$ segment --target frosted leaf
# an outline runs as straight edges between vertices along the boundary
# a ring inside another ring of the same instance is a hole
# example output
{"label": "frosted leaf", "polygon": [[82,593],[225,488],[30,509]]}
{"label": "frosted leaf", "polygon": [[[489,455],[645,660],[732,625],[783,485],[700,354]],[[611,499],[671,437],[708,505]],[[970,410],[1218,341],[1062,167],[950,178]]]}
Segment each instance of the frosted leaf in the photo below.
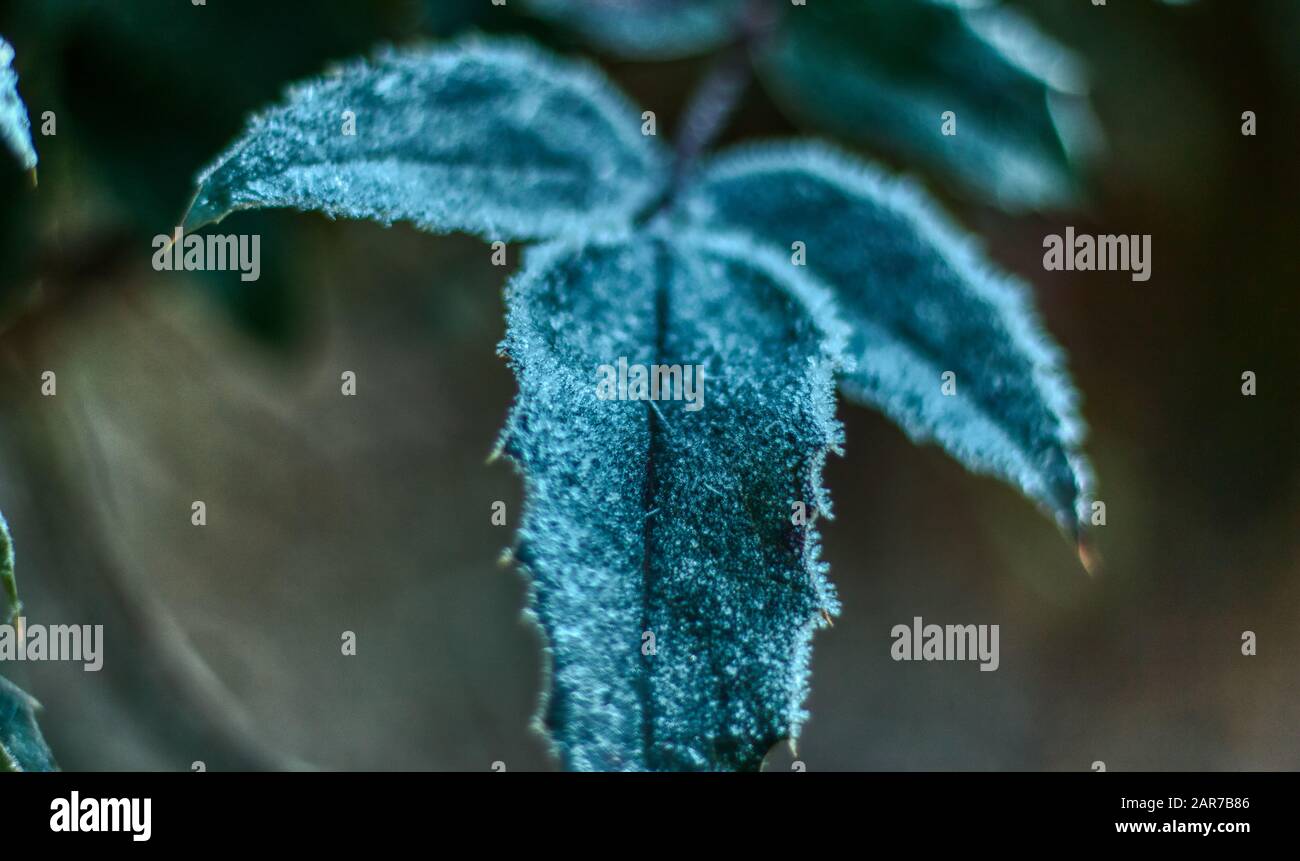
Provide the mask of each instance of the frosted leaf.
{"label": "frosted leaf", "polygon": [[[509,326],[503,349],[517,377],[520,391],[501,441],[525,478],[527,500],[516,556],[533,580],[532,609],[548,640],[551,689],[541,718],[565,767],[581,770],[756,770],[772,743],[796,734],[804,712],[812,631],[838,609],[819,551],[815,520],[830,509],[820,478],[824,456],[841,441],[832,399],[838,340],[814,323],[815,285],[791,294],[773,272],[781,262],[752,246],[676,236],[603,239],[586,245],[552,244],[533,251],[508,290]],[[704,365],[703,406],[692,411],[684,401],[599,399],[598,366],[622,359],[630,365]],[[805,524],[792,522],[795,501],[809,512]]]}
{"label": "frosted leaf", "polygon": [[[842,375],[842,388],[849,396],[880,408],[917,441],[935,440],[969,468],[1006,479],[1048,510],[1063,528],[1074,534],[1083,515],[1090,471],[1077,449],[1083,434],[1074,392],[1056,348],[1033,313],[1026,288],[995,269],[917,188],[888,178],[859,161],[814,144],[754,146],[725,155],[704,168],[683,206],[687,221],[721,231],[735,230],[773,250],[788,253],[794,241],[806,243],[806,271],[834,292],[834,316],[850,328],[848,355],[856,366]],[[940,383],[946,370],[955,373],[955,394],[946,395]]]}
{"label": "frosted leaf", "polygon": [[[34,717],[40,704],[8,680],[0,676],[0,772],[57,770],[53,757],[41,734]],[[0,513],[0,586],[6,601],[0,605],[0,624],[13,624],[20,610],[14,577],[14,557],[11,538],[5,518]]]}
{"label": "frosted leaf", "polygon": [[40,707],[36,701],[8,680],[0,676],[0,772],[29,771],[56,771],[57,767],[36,723],[35,716]]}
{"label": "frosted leaf", "polygon": [[[283,104],[254,118],[235,144],[198,177],[199,190],[185,223],[190,230],[246,208],[289,207],[387,223],[406,219],[431,232],[468,231],[496,240],[547,237],[624,224],[660,194],[666,165],[655,138],[641,135],[641,115],[590,66],[560,59],[519,41],[464,40],[453,45],[385,53],[372,62],[353,63],[329,75],[294,87]],[[344,133],[349,111],[356,134]]]}
{"label": "frosted leaf", "polygon": [[18,159],[23,169],[30,170],[36,167],[38,160],[32,138],[27,110],[20,97],[17,88],[18,78],[11,65],[14,58],[14,49],[0,36],[0,138]]}

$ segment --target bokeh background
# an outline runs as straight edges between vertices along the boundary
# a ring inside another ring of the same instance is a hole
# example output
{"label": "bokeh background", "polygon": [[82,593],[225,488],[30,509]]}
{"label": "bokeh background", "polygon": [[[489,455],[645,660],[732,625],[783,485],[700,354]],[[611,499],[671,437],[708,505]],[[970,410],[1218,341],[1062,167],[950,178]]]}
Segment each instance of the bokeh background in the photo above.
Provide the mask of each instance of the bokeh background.
{"label": "bokeh background", "polygon": [[[513,532],[489,523],[493,500],[518,516],[521,484],[507,463],[485,463],[515,390],[495,347],[502,336],[502,274],[481,242],[284,212],[240,214],[238,231],[262,234],[262,280],[244,284],[235,273],[154,273],[149,240],[173,226],[193,193],[193,177],[283,85],[387,42],[402,44],[468,29],[525,33],[565,53],[582,50],[564,31],[486,1],[330,0],[315,2],[8,0],[0,3],[0,31],[15,45],[21,92],[33,116],[55,110],[58,135],[38,138],[39,188],[10,164],[0,168],[0,506],[12,524],[28,622],[105,624],[105,670],[91,675],[76,665],[5,665],[4,673],[44,702],[43,730],[64,769],[280,768],[526,770],[556,768],[530,724],[542,681],[541,639],[521,617],[526,585],[497,560]],[[1142,0],[1045,0],[1015,4],[1088,62],[1095,110],[1109,145],[1087,170],[1089,201],[1077,210],[1012,216],[919,174],[1001,264],[1032,282],[1048,328],[1065,349],[1081,392],[1108,522],[1096,535],[1105,569],[1090,579],[1053,526],[1011,489],[966,472],[934,447],[916,447],[879,414],[842,404],[848,451],[826,467],[836,515],[823,537],[845,613],[816,638],[810,713],[797,753],[809,770],[1020,769],[1291,769],[1300,767],[1300,477],[1297,391],[1300,1],[1206,0],[1178,6]],[[1153,234],[1153,278],[1136,284],[1124,273],[1044,273],[1041,238],[1070,224],[1081,232]],[[1001,667],[891,662],[889,629],[918,615],[932,622],[1001,624]],[[656,111],[667,134],[708,60],[631,63],[599,60],[636,103]],[[750,88],[723,142],[800,134],[756,84]],[[339,397],[340,371],[358,372],[359,396]],[[41,371],[57,371],[58,396],[39,397]],[[208,527],[190,526],[190,503],[207,502]],[[1258,113],[1258,136],[1240,135],[1242,110]],[[340,632],[357,632],[358,655],[340,655]],[[1258,374],[1258,396],[1241,396],[1242,371]],[[1240,654],[1244,630],[1257,632],[1258,656]],[[791,753],[774,750],[768,770],[788,770]]]}

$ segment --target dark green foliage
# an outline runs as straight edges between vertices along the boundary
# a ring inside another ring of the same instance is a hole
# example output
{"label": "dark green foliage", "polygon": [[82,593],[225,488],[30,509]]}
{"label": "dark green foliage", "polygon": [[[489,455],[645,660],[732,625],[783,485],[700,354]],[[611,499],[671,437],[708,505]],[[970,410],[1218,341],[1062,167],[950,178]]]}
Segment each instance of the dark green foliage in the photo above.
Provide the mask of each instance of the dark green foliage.
{"label": "dark green foliage", "polygon": [[747,0],[523,0],[525,8],[537,15],[577,31],[593,46],[623,57],[660,60],[689,56],[717,47],[732,37]]}
{"label": "dark green foliage", "polygon": [[[1052,206],[1070,201],[1077,194],[1067,152],[1052,112],[1053,102],[1083,88],[1082,74],[1061,46],[1051,45],[1016,13],[1000,7],[966,10],[939,0],[822,0],[788,10],[772,39],[758,52],[757,64],[770,91],[796,116],[844,138],[879,145],[903,159],[913,158],[989,195],[1009,208]],[[955,114],[956,135],[943,135],[940,128],[946,111]]]}

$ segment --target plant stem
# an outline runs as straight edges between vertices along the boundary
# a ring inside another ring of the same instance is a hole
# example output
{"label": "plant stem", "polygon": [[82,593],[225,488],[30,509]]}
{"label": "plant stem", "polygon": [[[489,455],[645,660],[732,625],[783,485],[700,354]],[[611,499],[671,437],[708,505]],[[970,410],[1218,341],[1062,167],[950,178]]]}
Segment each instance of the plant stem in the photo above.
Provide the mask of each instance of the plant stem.
{"label": "plant stem", "polygon": [[736,38],[717,58],[693,94],[684,112],[677,141],[673,188],[677,189],[681,180],[690,170],[698,159],[718,138],[743,97],[752,77],[751,49],[768,37],[774,26],[776,17],[768,0],[750,0],[736,20]]}
{"label": "plant stem", "polygon": [[747,88],[751,75],[747,43],[739,40],[716,59],[709,71],[693,94],[684,112],[677,141],[673,184],[675,189],[701,155],[721,134]]}

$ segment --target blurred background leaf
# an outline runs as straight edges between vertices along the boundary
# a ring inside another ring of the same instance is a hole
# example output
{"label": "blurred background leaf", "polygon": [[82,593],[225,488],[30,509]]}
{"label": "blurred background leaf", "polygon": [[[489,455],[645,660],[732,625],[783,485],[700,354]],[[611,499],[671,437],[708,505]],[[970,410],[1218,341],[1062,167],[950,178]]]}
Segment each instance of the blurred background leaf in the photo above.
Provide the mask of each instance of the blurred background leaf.
{"label": "blurred background leaf", "polygon": [[[825,0],[787,9],[769,42],[759,48],[757,62],[767,86],[785,108],[815,129],[879,147],[908,165],[912,159],[974,189],[974,197],[989,196],[1007,208],[1038,208],[1069,203],[1077,192],[1068,154],[1051,112],[1051,101],[1083,88],[1082,72],[1061,46],[1053,46],[1026,21],[1003,7],[968,11],[934,0]],[[956,135],[939,133],[946,111],[955,113]]]}
{"label": "blurred background leaf", "polygon": [[704,53],[735,38],[737,21],[748,0],[521,0],[527,10],[560,26],[574,30],[595,48],[625,59],[644,60],[668,60]]}
{"label": "blurred background leaf", "polygon": [[[18,230],[53,229],[64,235],[95,225],[87,240],[93,249],[148,241],[155,235],[172,231],[192,195],[197,170],[234,138],[251,112],[278,99],[289,82],[319,73],[330,64],[369,54],[379,43],[443,36],[471,25],[484,16],[487,3],[422,3],[417,0],[323,0],[308,7],[254,0],[219,0],[198,7],[178,0],[53,0],[37,3],[16,1],[0,4],[0,19],[33,55],[22,58],[24,68],[41,70],[30,86],[35,111],[55,111],[58,134],[41,140],[52,170],[68,179],[55,194],[77,188],[76,197],[49,205],[50,195],[24,195],[16,179],[4,177],[4,199],[19,202],[18,210],[0,214]],[[293,224],[255,216],[240,229],[263,236],[262,278],[254,285],[202,274],[199,282],[225,313],[264,345],[285,348],[302,334],[295,321],[302,296],[291,276],[296,267],[281,255]],[[13,280],[31,272],[36,244],[29,238],[15,242],[27,259],[3,263]],[[95,265],[118,265],[112,257]],[[98,242],[108,232],[111,242]]]}

